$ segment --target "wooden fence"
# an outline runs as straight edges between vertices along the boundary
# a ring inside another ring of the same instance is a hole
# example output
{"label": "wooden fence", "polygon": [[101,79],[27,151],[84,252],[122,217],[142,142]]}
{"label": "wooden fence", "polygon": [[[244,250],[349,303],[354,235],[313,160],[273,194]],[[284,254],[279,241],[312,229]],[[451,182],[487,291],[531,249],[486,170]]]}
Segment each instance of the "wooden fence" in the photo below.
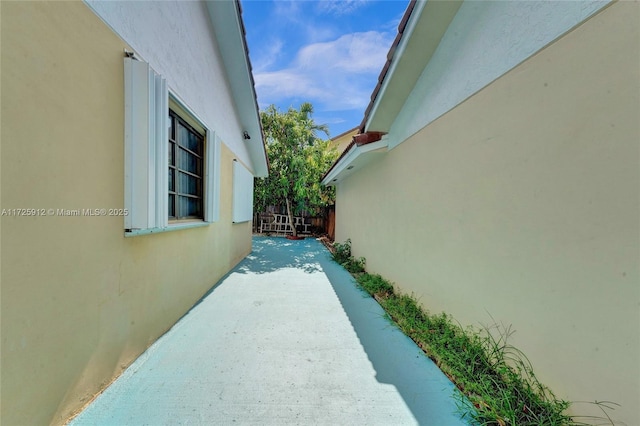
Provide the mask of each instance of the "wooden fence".
{"label": "wooden fence", "polygon": [[[269,233],[286,235],[292,233],[286,216],[286,212],[276,208],[271,208],[270,211],[254,213],[253,222],[253,233]],[[334,240],[335,230],[335,210],[332,205],[327,211],[327,217],[318,216],[314,217],[304,215],[295,217],[294,220],[297,225],[298,232],[303,234],[328,235],[330,239]]]}

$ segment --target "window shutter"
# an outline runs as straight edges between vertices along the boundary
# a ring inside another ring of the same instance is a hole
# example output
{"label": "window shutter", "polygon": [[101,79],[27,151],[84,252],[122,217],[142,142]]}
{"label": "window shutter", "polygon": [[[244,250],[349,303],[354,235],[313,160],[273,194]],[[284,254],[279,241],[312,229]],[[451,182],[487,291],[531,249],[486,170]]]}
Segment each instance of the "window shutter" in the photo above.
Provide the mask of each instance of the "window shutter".
{"label": "window shutter", "polygon": [[166,80],[156,73],[147,63],[130,58],[124,58],[125,82],[125,207],[129,213],[125,218],[125,230],[136,230],[167,227],[168,219],[168,202],[167,198],[168,178],[168,90]]}
{"label": "window shutter", "polygon": [[254,181],[252,173],[248,170],[238,161],[234,161],[233,166],[233,222],[236,223],[251,221],[253,213],[253,187]]}
{"label": "window shutter", "polygon": [[221,141],[215,132],[207,130],[206,137],[206,153],[205,176],[205,222],[215,222],[219,221],[220,211],[220,171]]}

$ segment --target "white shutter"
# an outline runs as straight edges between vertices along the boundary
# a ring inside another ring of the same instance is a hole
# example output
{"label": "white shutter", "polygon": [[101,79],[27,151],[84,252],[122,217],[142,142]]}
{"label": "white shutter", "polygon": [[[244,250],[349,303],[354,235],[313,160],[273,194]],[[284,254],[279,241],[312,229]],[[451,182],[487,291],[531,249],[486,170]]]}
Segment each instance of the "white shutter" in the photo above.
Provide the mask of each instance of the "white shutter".
{"label": "white shutter", "polygon": [[156,148],[155,163],[155,181],[156,185],[155,198],[155,222],[154,226],[157,228],[165,228],[168,224],[168,153],[169,146],[168,139],[168,130],[170,122],[168,117],[169,111],[168,103],[169,97],[167,84],[165,79],[156,74],[155,77],[156,101],[155,105],[156,123],[156,136],[155,144]]}
{"label": "white shutter", "polygon": [[248,170],[238,161],[234,161],[233,166],[233,222],[236,223],[244,222],[252,220],[253,210],[253,189],[254,179],[252,173]]}
{"label": "white shutter", "polygon": [[168,218],[168,184],[167,180],[168,166],[168,91],[166,80],[156,73],[147,63],[130,58],[124,58],[125,82],[125,209],[129,210],[125,218],[125,230],[137,230],[166,227]]}
{"label": "white shutter", "polygon": [[221,141],[215,132],[207,130],[206,137],[206,153],[205,176],[205,222],[218,222],[220,214],[220,172]]}

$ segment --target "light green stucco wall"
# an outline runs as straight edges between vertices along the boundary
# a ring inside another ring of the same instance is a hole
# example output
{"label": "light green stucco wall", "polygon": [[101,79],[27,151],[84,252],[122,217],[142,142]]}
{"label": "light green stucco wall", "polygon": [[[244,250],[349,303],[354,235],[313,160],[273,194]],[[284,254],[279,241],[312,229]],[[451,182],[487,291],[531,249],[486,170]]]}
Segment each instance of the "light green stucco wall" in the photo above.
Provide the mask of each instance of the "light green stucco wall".
{"label": "light green stucco wall", "polygon": [[[2,413],[2,425],[60,424],[107,384],[184,314],[187,310],[252,248],[250,223],[231,225],[232,152],[222,145],[221,212],[219,223],[200,228],[128,238],[124,237],[122,217],[1,217]],[[123,208],[124,192],[123,122],[124,108],[123,83],[123,48],[128,47],[81,2],[2,2],[1,28],[2,34],[2,106],[1,209],[38,208],[48,209]]]}
{"label": "light green stucco wall", "polygon": [[[354,256],[366,256],[368,269],[395,281],[402,291],[414,294],[432,312],[446,311],[464,324],[499,322],[512,325],[516,332],[511,341],[531,359],[539,378],[561,397],[574,401],[610,400],[623,405],[611,414],[630,425],[640,423],[637,404],[640,399],[640,208],[639,118],[640,44],[638,2],[617,2],[531,58],[419,132],[375,162],[338,184],[336,208],[336,241],[352,238]],[[586,404],[575,405],[574,414],[602,414]]]}

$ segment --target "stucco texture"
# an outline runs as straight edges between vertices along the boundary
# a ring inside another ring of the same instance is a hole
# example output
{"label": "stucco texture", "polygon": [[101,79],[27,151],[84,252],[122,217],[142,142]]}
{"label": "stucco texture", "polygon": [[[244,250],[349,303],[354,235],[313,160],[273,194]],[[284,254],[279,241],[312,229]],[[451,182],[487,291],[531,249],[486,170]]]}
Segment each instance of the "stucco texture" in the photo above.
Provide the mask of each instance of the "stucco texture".
{"label": "stucco texture", "polygon": [[[640,399],[640,280],[638,262],[640,257],[639,90],[639,3],[619,2],[610,6],[424,128],[378,160],[338,184],[336,208],[336,241],[353,240],[353,255],[366,257],[368,270],[392,279],[405,293],[412,293],[432,312],[446,311],[464,324],[503,322],[517,330],[510,341],[529,357],[539,378],[560,396],[572,401],[610,400],[622,405],[610,414],[629,425],[640,424],[637,403]],[[588,404],[575,404],[571,410],[576,415],[603,414]]]}
{"label": "stucco texture", "polygon": [[239,137],[246,130],[240,122],[236,109],[228,106],[235,101],[228,85],[228,79],[224,77],[225,69],[214,34],[204,1],[153,1],[151,8],[149,2],[131,1],[119,1],[87,0],[86,3],[123,39],[129,41],[134,51],[153,66],[154,70],[165,78],[170,88],[178,94],[181,100],[188,100],[189,107],[196,111],[200,120],[206,125],[214,129],[244,164],[252,164],[243,139]]}
{"label": "stucco texture", "polygon": [[[123,217],[29,217],[3,216],[1,242],[2,272],[2,410],[0,422],[4,425],[61,423],[108,383],[175,322],[252,248],[250,223],[231,225],[232,152],[223,145],[222,153],[220,222],[205,227],[129,238],[124,238]],[[124,208],[124,144],[123,49],[128,47],[82,2],[2,2],[1,28],[2,34],[2,116],[1,200],[3,209],[32,208],[47,209]]]}

